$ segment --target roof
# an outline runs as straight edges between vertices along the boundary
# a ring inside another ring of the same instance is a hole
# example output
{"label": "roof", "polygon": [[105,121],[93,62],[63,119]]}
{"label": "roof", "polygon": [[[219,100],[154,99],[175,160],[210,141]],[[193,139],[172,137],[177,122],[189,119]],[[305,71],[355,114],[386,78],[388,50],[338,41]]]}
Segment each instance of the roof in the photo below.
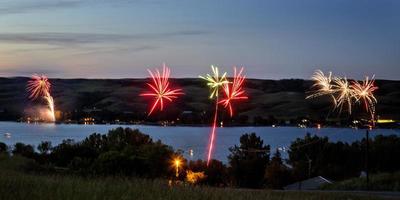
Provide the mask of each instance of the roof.
{"label": "roof", "polygon": [[333,183],[329,180],[321,176],[317,176],[306,180],[301,181],[288,185],[283,188],[286,190],[314,190],[319,189],[319,187],[325,184],[329,184]]}

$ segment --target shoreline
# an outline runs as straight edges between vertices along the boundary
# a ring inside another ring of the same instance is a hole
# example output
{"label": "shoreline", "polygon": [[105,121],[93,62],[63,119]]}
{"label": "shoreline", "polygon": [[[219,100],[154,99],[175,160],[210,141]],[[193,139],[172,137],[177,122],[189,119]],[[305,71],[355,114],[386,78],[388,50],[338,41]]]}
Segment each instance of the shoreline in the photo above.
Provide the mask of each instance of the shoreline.
{"label": "shoreline", "polygon": [[[88,126],[93,125],[97,125],[110,126],[108,125],[116,126],[120,125],[121,126],[138,126],[161,127],[183,127],[204,128],[213,128],[208,124],[181,124],[167,125],[163,125],[159,123],[87,123],[89,124],[81,123],[77,123],[55,122],[36,122],[14,121],[1,121],[0,119],[0,123],[5,123],[36,124],[63,125],[83,125]],[[370,129],[368,130],[379,129],[400,130],[400,125],[397,127],[380,127],[372,128],[362,127],[340,126],[323,126],[319,127],[315,126],[308,126],[284,125],[261,125],[246,124],[242,125],[229,125],[219,126],[216,128],[235,128],[248,127],[246,128],[256,127],[263,128],[261,127],[270,128],[283,128],[281,127],[290,128],[300,128],[305,129],[309,128],[314,129],[334,128],[343,129],[357,129],[364,130]]]}

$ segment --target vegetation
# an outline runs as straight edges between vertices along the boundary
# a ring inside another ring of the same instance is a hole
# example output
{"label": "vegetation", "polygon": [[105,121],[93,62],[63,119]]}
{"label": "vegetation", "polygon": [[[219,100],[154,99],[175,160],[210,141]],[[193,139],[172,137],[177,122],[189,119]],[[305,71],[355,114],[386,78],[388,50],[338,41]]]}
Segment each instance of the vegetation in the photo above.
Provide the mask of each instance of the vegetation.
{"label": "vegetation", "polygon": [[240,137],[240,146],[235,146],[231,148],[230,147],[231,155],[228,157],[230,166],[230,172],[234,182],[236,186],[242,187],[261,188],[264,184],[264,176],[265,170],[269,162],[270,156],[270,145],[264,145],[262,140],[253,133],[251,134],[245,134]]}
{"label": "vegetation", "polygon": [[[385,173],[375,174],[371,176],[370,177],[368,189],[370,190],[379,191],[400,191],[400,172],[395,172],[397,173]],[[364,177],[362,178],[354,178],[347,180],[339,182],[334,183],[334,184],[325,185],[320,189],[331,190],[367,190],[366,178]]]}
{"label": "vegetation", "polygon": [[133,178],[109,177],[86,178],[81,176],[65,175],[34,174],[26,172],[27,166],[31,165],[33,161],[29,159],[17,156],[11,157],[4,155],[0,157],[0,199],[11,199],[15,200],[36,199],[46,200],[61,199],[91,200],[102,199],[160,199],[171,200],[190,199],[194,200],[203,199],[219,199],[221,200],[252,199],[285,200],[304,199],[314,199],[337,200],[348,199],[357,200],[380,199],[376,197],[371,197],[346,193],[331,192],[318,193],[320,192],[283,192],[263,190],[250,190],[226,188],[196,187],[181,184],[177,185],[169,186],[167,180],[153,179],[155,180]]}
{"label": "vegetation", "polygon": [[[337,181],[360,176],[360,172],[366,170],[366,140],[358,141],[351,144],[340,142],[329,142],[328,138],[308,135],[303,139],[298,138],[292,143],[289,150],[289,158],[288,162],[293,166],[293,172],[296,180],[302,180],[310,177],[323,176],[332,180]],[[400,157],[394,155],[400,155],[400,137],[394,135],[388,136],[377,135],[373,140],[368,140],[370,148],[368,152],[369,161],[368,166],[370,173],[389,172],[400,171]]]}
{"label": "vegetation", "polygon": [[[205,161],[200,160],[187,162],[181,155],[179,151],[175,151],[170,147],[158,141],[154,141],[148,136],[138,131],[127,128],[117,128],[104,135],[94,133],[80,142],[66,140],[54,147],[48,142],[42,142],[37,148],[38,152],[30,145],[16,143],[12,149],[0,142],[0,153],[8,156],[10,151],[13,157],[23,157],[30,160],[30,164],[25,166],[24,170],[36,174],[45,174],[51,176],[72,175],[84,178],[96,179],[100,177],[118,177],[122,179],[143,178],[154,180],[170,180],[204,186],[254,188],[282,189],[287,185],[294,182],[317,176],[322,176],[339,183],[332,188],[353,188],[364,189],[360,179],[339,182],[348,179],[358,177],[365,168],[365,140],[350,144],[339,142],[331,142],[325,137],[306,135],[304,139],[297,138],[291,145],[288,152],[289,156],[288,160],[283,160],[278,149],[270,159],[270,146],[265,144],[255,133],[245,134],[240,137],[240,145],[236,145],[230,148],[229,162],[228,166],[217,160],[212,160],[208,167]],[[369,168],[371,174],[384,173],[394,173],[400,170],[400,157],[391,155],[398,155],[400,151],[400,136],[378,136],[369,141]],[[389,175],[381,175],[374,179],[380,186],[375,189],[397,190],[398,182],[388,179]],[[179,166],[175,165],[177,159]],[[389,186],[392,182],[395,186]]]}

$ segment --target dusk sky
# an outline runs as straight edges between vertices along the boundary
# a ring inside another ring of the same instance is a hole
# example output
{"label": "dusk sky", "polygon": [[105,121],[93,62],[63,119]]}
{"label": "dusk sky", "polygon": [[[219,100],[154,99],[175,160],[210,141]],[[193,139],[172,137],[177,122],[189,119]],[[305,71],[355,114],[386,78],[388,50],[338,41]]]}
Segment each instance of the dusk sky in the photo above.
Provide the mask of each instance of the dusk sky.
{"label": "dusk sky", "polygon": [[365,75],[375,74],[378,79],[400,79],[400,0],[378,0],[374,1],[360,0],[303,0],[278,0],[274,1],[264,0],[200,0],[167,0],[163,1],[148,0],[0,0],[0,76],[28,76],[34,73],[46,74],[51,77],[68,78],[134,78],[147,76],[146,68],[154,68],[165,62],[170,66],[174,77],[194,77],[209,72],[211,63],[231,72],[232,65],[246,66],[247,77],[269,79],[294,78],[309,78],[315,69],[331,70],[338,75],[344,75],[350,78],[360,78]]}

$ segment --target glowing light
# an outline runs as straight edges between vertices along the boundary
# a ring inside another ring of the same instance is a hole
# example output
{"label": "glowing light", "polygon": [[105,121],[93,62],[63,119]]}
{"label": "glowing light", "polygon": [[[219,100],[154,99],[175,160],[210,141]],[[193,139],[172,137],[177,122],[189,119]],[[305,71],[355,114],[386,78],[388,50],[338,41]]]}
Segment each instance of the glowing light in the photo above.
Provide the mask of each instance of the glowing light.
{"label": "glowing light", "polygon": [[392,123],[397,122],[395,120],[391,119],[379,119],[378,118],[377,123]]}
{"label": "glowing light", "polygon": [[204,172],[194,172],[190,170],[188,170],[186,174],[186,181],[190,183],[191,184],[195,184],[201,181],[205,178],[206,178],[206,176]]}
{"label": "glowing light", "polygon": [[223,89],[225,96],[225,98],[218,102],[218,103],[222,104],[225,108],[229,109],[230,116],[232,117],[234,113],[233,112],[232,101],[235,101],[248,99],[243,88],[243,84],[245,80],[245,76],[242,75],[243,70],[243,66],[238,73],[236,67],[234,67],[234,73],[233,82],[231,83],[226,83],[223,85]]}
{"label": "glowing light", "polygon": [[325,95],[330,95],[333,93],[332,86],[332,72],[328,72],[330,73],[327,75],[324,74],[321,70],[317,70],[311,78],[315,82],[312,87],[312,88],[316,88],[316,89],[312,94],[307,96],[306,99],[313,98]]}
{"label": "glowing light", "polygon": [[176,175],[175,173],[176,177],[179,177],[179,168],[181,164],[182,160],[181,162],[180,158],[175,158],[173,162],[176,170]]}
{"label": "glowing light", "polygon": [[226,78],[226,72],[223,73],[221,77],[219,74],[219,70],[218,67],[214,67],[213,65],[211,66],[213,74],[212,75],[208,74],[204,77],[203,76],[199,76],[200,78],[205,80],[209,83],[206,84],[210,87],[211,91],[211,93],[209,97],[210,98],[218,97],[219,93],[219,88],[221,87],[228,82]]}
{"label": "glowing light", "polygon": [[152,105],[148,114],[149,115],[150,115],[154,112],[157,107],[159,108],[159,111],[163,111],[164,107],[164,101],[166,100],[170,102],[171,102],[175,99],[180,95],[184,94],[181,89],[171,89],[169,80],[170,74],[170,70],[164,63],[163,66],[162,74],[157,68],[154,73],[150,70],[148,70],[149,73],[151,77],[152,82],[146,84],[149,86],[150,90],[151,91],[140,94],[140,96],[147,96],[154,97],[154,101]]}
{"label": "glowing light", "polygon": [[374,75],[370,80],[368,76],[362,82],[362,83],[355,81],[352,83],[351,88],[353,91],[353,95],[357,102],[363,103],[365,108],[366,112],[370,112],[372,115],[374,111],[375,113],[375,106],[377,102],[377,100],[374,95],[373,92],[379,88],[374,85]]}
{"label": "glowing light", "polygon": [[34,74],[36,75],[32,75],[31,80],[28,81],[27,87],[27,91],[30,93],[29,98],[33,100],[35,100],[40,97],[42,97],[46,102],[49,110],[48,114],[50,121],[55,121],[55,117],[54,100],[50,93],[51,84],[46,76],[42,75],[39,75],[41,76]]}
{"label": "glowing light", "polygon": [[353,91],[346,77],[342,78],[335,77],[334,79],[333,92],[337,94],[335,97],[335,108],[340,110],[338,111],[341,112],[344,105],[347,105],[347,108],[350,115],[352,111],[352,105]]}

